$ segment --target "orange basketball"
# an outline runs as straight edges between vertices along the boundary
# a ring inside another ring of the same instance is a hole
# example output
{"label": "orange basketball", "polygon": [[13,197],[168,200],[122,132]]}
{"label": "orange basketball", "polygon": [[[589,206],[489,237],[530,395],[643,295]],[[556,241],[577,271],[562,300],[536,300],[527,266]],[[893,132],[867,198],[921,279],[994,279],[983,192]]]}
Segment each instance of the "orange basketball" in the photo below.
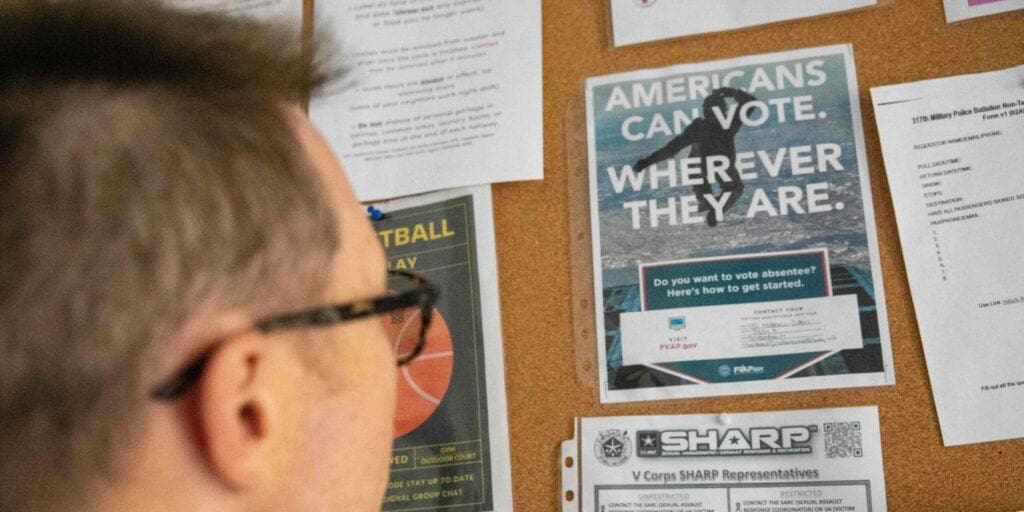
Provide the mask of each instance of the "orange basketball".
{"label": "orange basketball", "polygon": [[[432,314],[429,328],[426,335],[426,343],[422,351],[413,361],[399,369],[397,388],[398,392],[394,430],[395,438],[403,436],[416,429],[431,416],[443,399],[447,391],[452,375],[454,359],[451,334],[446,322],[440,312],[435,309]],[[395,341],[397,351],[402,351],[400,340],[418,332],[420,324],[418,310],[412,310],[401,324],[388,327],[389,333]]]}

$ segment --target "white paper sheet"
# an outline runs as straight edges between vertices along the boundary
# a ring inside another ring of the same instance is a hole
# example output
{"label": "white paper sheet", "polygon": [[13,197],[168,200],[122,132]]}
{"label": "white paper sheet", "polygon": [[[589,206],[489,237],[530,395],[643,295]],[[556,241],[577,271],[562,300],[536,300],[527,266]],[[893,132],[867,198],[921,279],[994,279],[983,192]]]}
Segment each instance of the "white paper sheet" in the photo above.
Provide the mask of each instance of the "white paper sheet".
{"label": "white paper sheet", "polygon": [[910,285],[944,442],[951,445],[1024,437],[1024,370],[1024,273],[1019,268],[1024,246],[1024,66],[1001,71],[872,88],[872,97]]}
{"label": "white paper sheet", "polygon": [[676,0],[611,0],[613,33],[615,47],[668,38],[748,27],[779,21],[820,15],[875,5],[878,0],[840,0],[818,1],[796,0],[689,0],[685,2]]}
{"label": "white paper sheet", "polygon": [[543,178],[540,0],[505,1],[501,0],[413,0],[387,3],[365,0],[319,2],[314,6],[317,27],[329,27],[341,39],[345,53],[342,62],[353,71],[349,89],[316,99],[310,104],[310,116],[339,155],[360,200],[370,200],[467,185]]}
{"label": "white paper sheet", "polygon": [[209,12],[218,12],[235,15],[242,15],[262,20],[283,19],[290,20],[294,25],[296,31],[301,28],[303,9],[303,0],[164,0],[168,4],[182,9]]}
{"label": "white paper sheet", "polygon": [[574,439],[562,443],[562,512],[642,512],[661,511],[686,512],[806,512],[820,511],[885,512],[886,500],[878,416],[875,406],[779,412],[664,416],[632,416],[577,419]]}
{"label": "white paper sheet", "polygon": [[808,352],[836,351],[861,348],[863,343],[856,295],[840,295],[775,302],[769,307],[762,303],[747,303],[623,313],[620,318],[622,336],[627,339],[652,340],[648,343],[624,344],[622,348],[623,365],[653,364],[677,361],[693,361],[761,357]]}
{"label": "white paper sheet", "polygon": [[1024,0],[944,0],[947,22],[950,23],[966,19],[1024,9]]}

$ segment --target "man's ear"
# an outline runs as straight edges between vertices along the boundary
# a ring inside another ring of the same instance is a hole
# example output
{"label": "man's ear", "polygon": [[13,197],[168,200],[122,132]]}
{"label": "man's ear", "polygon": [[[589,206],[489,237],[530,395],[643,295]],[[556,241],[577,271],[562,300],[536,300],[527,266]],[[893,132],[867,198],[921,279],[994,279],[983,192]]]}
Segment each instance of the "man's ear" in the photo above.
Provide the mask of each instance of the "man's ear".
{"label": "man's ear", "polygon": [[258,484],[268,471],[269,455],[268,438],[274,428],[272,400],[266,377],[269,351],[267,343],[259,332],[249,331],[223,339],[213,350],[197,387],[195,410],[197,429],[211,470],[229,487],[236,489],[246,489]]}

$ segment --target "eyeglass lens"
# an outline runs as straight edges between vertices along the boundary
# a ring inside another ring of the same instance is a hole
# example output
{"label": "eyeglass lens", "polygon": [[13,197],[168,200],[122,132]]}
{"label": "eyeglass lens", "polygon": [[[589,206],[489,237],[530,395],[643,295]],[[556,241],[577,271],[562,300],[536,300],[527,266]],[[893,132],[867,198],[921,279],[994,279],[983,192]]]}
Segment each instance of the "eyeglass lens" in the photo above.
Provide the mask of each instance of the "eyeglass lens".
{"label": "eyeglass lens", "polygon": [[422,310],[417,306],[393,311],[381,316],[382,323],[392,345],[397,362],[405,361],[416,351],[421,339],[423,320]]}
{"label": "eyeglass lens", "polygon": [[[406,364],[422,350],[426,335],[423,328],[424,324],[424,310],[421,306],[418,305],[392,311],[380,316],[382,324],[392,346],[398,366]],[[393,295],[400,295],[418,288],[418,282],[407,275],[393,274],[388,281],[389,293]],[[432,317],[427,319],[428,324],[428,330],[434,327],[431,321],[436,313],[429,307],[426,312]]]}

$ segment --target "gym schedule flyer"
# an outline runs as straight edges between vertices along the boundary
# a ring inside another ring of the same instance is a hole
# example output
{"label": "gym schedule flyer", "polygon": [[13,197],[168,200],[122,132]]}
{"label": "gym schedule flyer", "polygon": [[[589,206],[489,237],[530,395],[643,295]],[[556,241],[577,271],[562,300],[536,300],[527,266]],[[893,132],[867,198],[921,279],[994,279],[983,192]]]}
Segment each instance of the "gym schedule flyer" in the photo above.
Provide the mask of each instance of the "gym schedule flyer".
{"label": "gym schedule flyer", "polygon": [[562,444],[563,512],[885,512],[886,500],[877,407],[846,408],[713,415],[633,416],[576,419],[575,438]]}
{"label": "gym schedule flyer", "polygon": [[910,286],[944,444],[955,445],[1024,437],[1024,367],[1024,345],[1020,342],[1024,327],[1024,275],[1018,269],[1024,245],[1024,182],[1021,178],[1024,149],[1024,65],[1005,70],[873,88],[871,92]]}
{"label": "gym schedule flyer", "polygon": [[1017,10],[1024,9],[1024,0],[944,0],[947,22],[950,23],[962,20]]}
{"label": "gym schedule flyer", "polygon": [[613,402],[890,384],[894,381],[852,52],[848,44],[589,78],[587,84],[591,214],[601,402]]}
{"label": "gym schedule flyer", "polygon": [[[384,218],[373,222],[387,253],[389,268],[409,271],[422,275],[441,290],[431,322],[424,351],[408,365],[399,369],[395,434],[391,478],[383,507],[384,511],[449,510],[480,512],[512,510],[506,406],[491,198],[489,186],[426,195],[373,205],[384,213]],[[393,319],[399,329],[416,318]]]}
{"label": "gym schedule flyer", "polygon": [[[749,27],[780,21],[809,17],[872,6],[877,4],[877,0],[834,0],[811,2],[804,0],[691,0],[683,1],[671,0],[658,2],[654,0],[611,0],[612,21],[614,44],[618,46],[640,43],[668,38]],[[984,0],[969,0],[975,2]]]}

